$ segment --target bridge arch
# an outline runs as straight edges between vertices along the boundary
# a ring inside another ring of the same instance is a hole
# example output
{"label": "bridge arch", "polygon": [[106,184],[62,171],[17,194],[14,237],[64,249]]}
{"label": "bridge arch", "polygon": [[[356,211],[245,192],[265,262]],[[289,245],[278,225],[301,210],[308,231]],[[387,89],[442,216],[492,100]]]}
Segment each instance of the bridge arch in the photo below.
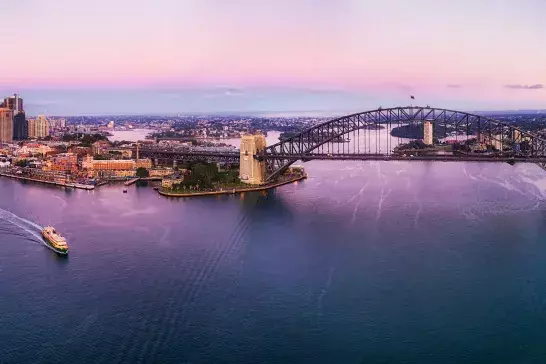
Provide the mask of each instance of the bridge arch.
{"label": "bridge arch", "polygon": [[[312,126],[293,136],[267,147],[256,157],[266,163],[266,180],[271,180],[280,174],[296,161],[312,155],[323,146],[340,140],[344,136],[356,132],[364,131],[365,137],[374,131],[376,135],[383,130],[388,130],[389,136],[392,125],[399,126],[428,122],[432,123],[434,128],[443,128],[458,133],[462,131],[468,136],[472,136],[492,142],[499,146],[501,153],[507,143],[516,139],[525,140],[528,146],[523,157],[546,157],[546,140],[532,133],[520,129],[503,121],[480,115],[460,111],[430,107],[406,106],[372,110],[340,117]],[[393,152],[387,141],[386,152],[380,149],[369,150],[361,155],[387,156]]]}

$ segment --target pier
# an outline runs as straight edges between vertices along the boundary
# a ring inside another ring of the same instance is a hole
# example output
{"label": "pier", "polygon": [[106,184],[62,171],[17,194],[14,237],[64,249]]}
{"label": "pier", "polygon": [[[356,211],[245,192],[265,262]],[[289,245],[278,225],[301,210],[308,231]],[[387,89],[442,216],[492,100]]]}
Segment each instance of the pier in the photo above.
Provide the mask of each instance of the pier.
{"label": "pier", "polygon": [[129,186],[139,181],[141,179],[139,178],[134,178],[132,179],[131,179],[125,182],[124,183],[125,186]]}
{"label": "pier", "polygon": [[53,185],[63,187],[75,188],[79,189],[90,190],[96,189],[94,185],[86,185],[74,183],[66,183],[51,181],[42,180],[38,179],[14,175],[1,172],[0,171],[0,176],[17,179],[22,180]]}

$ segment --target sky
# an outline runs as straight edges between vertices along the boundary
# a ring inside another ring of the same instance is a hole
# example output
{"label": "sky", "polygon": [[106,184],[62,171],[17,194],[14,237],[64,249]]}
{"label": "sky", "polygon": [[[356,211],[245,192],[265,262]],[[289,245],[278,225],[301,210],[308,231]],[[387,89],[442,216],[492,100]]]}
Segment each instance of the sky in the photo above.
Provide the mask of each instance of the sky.
{"label": "sky", "polygon": [[410,104],[409,95],[415,95],[415,104],[471,110],[546,109],[546,0],[153,0],[0,0],[3,51],[0,57],[0,92],[4,95],[20,92],[29,114],[44,113],[53,115],[224,112],[289,112],[317,111],[341,113]]}

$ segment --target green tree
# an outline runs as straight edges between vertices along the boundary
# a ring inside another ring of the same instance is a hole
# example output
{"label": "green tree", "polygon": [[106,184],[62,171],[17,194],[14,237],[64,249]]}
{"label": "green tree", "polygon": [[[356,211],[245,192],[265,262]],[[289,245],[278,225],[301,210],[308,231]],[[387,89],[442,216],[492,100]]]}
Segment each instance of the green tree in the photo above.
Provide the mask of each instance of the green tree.
{"label": "green tree", "polygon": [[17,161],[15,165],[19,167],[26,167],[27,163],[27,160],[26,159],[22,159],[18,161]]}
{"label": "green tree", "polygon": [[138,167],[136,171],[136,176],[140,178],[145,178],[149,176],[149,173],[147,169],[142,167]]}
{"label": "green tree", "polygon": [[204,188],[213,188],[213,181],[217,180],[218,171],[216,164],[211,164],[200,163],[193,166],[192,171],[192,181],[193,181],[200,185]]}

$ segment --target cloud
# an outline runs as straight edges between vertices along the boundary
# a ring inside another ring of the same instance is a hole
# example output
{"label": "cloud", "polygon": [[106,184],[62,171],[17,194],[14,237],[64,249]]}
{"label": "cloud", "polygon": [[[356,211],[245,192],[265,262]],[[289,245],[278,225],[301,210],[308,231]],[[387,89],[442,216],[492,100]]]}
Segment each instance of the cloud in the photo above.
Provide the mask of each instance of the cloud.
{"label": "cloud", "polygon": [[221,89],[221,90],[225,96],[240,96],[244,95],[244,91],[242,89],[230,88],[224,88],[226,89]]}
{"label": "cloud", "polygon": [[244,96],[245,94],[244,90],[236,88],[228,87],[219,87],[215,88],[204,90],[204,97],[207,98],[230,97],[235,97]]}
{"label": "cloud", "polygon": [[160,95],[165,98],[173,100],[182,100],[191,97],[215,98],[226,97],[237,97],[245,95],[245,90],[231,87],[206,87],[204,88],[190,88],[165,92],[161,93]]}
{"label": "cloud", "polygon": [[448,84],[447,87],[448,88],[456,89],[461,88],[462,88],[462,85],[458,84]]}
{"label": "cloud", "polygon": [[503,86],[506,88],[513,89],[521,89],[532,90],[543,89],[545,85],[541,84],[527,85],[514,84],[510,84],[512,85],[507,85]]}

